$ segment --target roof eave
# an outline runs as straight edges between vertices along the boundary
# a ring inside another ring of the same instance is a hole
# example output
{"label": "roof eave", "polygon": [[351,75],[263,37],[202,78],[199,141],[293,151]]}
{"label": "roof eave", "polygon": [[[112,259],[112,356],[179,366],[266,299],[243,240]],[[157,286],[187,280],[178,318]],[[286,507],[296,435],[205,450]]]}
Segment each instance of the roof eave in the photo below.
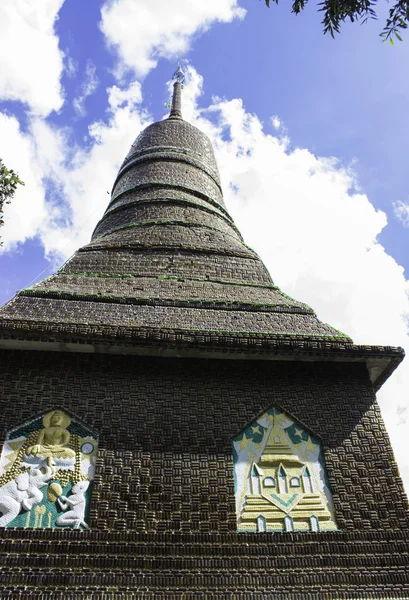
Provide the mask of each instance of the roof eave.
{"label": "roof eave", "polygon": [[356,345],[347,340],[292,337],[269,334],[235,335],[228,332],[215,332],[176,330],[113,328],[105,327],[97,332],[91,327],[82,327],[58,324],[49,325],[47,329],[20,322],[17,327],[10,328],[0,324],[0,349],[131,355],[144,355],[166,357],[250,360],[346,362],[362,362],[366,364],[373,387],[377,392],[404,358],[405,352],[401,347]]}

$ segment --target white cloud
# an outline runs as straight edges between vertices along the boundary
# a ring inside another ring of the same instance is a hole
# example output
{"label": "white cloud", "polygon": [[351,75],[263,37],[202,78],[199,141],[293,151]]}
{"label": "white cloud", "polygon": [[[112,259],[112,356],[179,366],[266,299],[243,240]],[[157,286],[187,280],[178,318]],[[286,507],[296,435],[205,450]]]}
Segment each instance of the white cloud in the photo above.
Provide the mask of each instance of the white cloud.
{"label": "white cloud", "polygon": [[64,0],[43,0],[37,3],[30,0],[1,0],[0,9],[0,100],[24,100],[33,112],[42,115],[47,115],[53,110],[59,110],[63,102],[60,78],[63,67],[63,56],[58,47],[58,39],[54,32],[54,25]]}
{"label": "white cloud", "polygon": [[108,89],[108,101],[110,109],[114,111],[120,107],[127,104],[134,107],[142,102],[142,96],[141,87],[139,82],[133,82],[128,88],[122,89],[116,86],[115,85]]}
{"label": "white cloud", "polygon": [[89,126],[90,150],[85,150],[72,143],[70,130],[53,127],[43,119],[36,117],[30,119],[27,133],[21,132],[17,119],[0,114],[0,130],[4,135],[0,136],[0,153],[5,163],[14,169],[25,183],[24,187],[18,189],[12,203],[5,208],[5,225],[2,229],[1,234],[4,244],[0,252],[10,252],[29,238],[38,236],[44,246],[46,256],[51,260],[64,260],[80,246],[87,243],[97,222],[105,209],[116,173],[130,146],[142,128],[151,122],[149,116],[138,104],[142,101],[140,84],[136,82],[125,89],[114,87],[107,90],[109,108],[106,122],[94,122]]}
{"label": "white cloud", "polygon": [[394,205],[394,213],[397,218],[402,222],[405,227],[409,227],[409,203],[405,203],[401,201],[397,201]]}
{"label": "white cloud", "polygon": [[79,96],[73,100],[73,104],[74,108],[79,115],[84,116],[86,115],[85,106],[86,99],[94,93],[98,87],[99,83],[99,80],[96,74],[96,67],[90,59],[86,62],[85,78],[81,86],[81,92]]}
{"label": "white cloud", "polygon": [[5,163],[12,165],[26,183],[25,187],[18,190],[15,199],[5,212],[5,225],[2,232],[4,246],[0,251],[6,252],[14,249],[17,243],[38,235],[45,249],[46,256],[52,260],[64,260],[79,247],[87,243],[98,220],[102,215],[108,203],[110,191],[118,169],[135,138],[150,121],[147,113],[137,105],[141,100],[140,83],[134,83],[129,88],[121,90],[116,87],[107,90],[109,103],[107,122],[95,122],[89,127],[90,149],[85,150],[72,144],[69,130],[61,130],[52,127],[42,119],[34,118],[30,121],[29,133],[23,134],[19,129],[16,119],[3,116],[0,126],[12,143],[0,147],[0,155],[4,156]]}
{"label": "white cloud", "polygon": [[271,122],[274,128],[274,129],[279,130],[281,126],[281,121],[278,115],[275,115],[271,117]]}
{"label": "white cloud", "polygon": [[207,0],[203,2],[193,2],[189,0],[127,0],[107,0],[101,9],[102,19],[100,25],[108,44],[117,51],[120,61],[118,73],[129,68],[139,77],[145,76],[156,65],[159,58],[164,57],[173,59],[184,55],[189,49],[193,36],[206,30],[215,22],[229,22],[236,18],[243,18],[246,11],[238,6],[237,0]]}
{"label": "white cloud", "polygon": [[13,169],[25,183],[24,187],[18,186],[15,196],[10,204],[4,206],[4,214],[5,226],[1,228],[0,235],[4,243],[4,247],[0,251],[15,249],[17,244],[35,236],[46,216],[44,197],[44,190],[42,182],[43,172],[37,162],[35,143],[30,135],[22,133],[16,118],[0,113],[0,154],[6,166]]}
{"label": "white cloud", "polygon": [[69,56],[67,50],[65,53],[65,71],[68,77],[72,78],[75,77],[78,71],[78,63],[73,58]]}

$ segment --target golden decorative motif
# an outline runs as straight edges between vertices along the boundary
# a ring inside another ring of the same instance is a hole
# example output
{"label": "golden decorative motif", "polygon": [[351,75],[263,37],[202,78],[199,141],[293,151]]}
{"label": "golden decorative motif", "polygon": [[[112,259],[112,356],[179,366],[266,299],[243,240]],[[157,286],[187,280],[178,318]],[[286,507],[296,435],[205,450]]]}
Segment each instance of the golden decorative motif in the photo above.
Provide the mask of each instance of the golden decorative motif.
{"label": "golden decorative motif", "polygon": [[62,489],[61,485],[55,482],[54,482],[48,487],[47,492],[47,499],[51,502],[53,503],[57,501],[57,498],[61,495],[63,490]]}
{"label": "golden decorative motif", "polygon": [[[287,415],[275,408],[260,417],[235,438],[233,442],[236,454],[235,465],[236,499],[239,531],[257,532],[304,531],[333,530],[337,529],[331,504],[331,495],[325,480],[325,465],[320,460],[321,449],[318,441]],[[251,443],[252,447],[251,453],[249,447]]]}
{"label": "golden decorative motif", "polygon": [[34,507],[35,519],[34,528],[42,528],[42,523],[43,515],[44,515],[46,511],[46,507],[43,505],[38,505]]}
{"label": "golden decorative motif", "polygon": [[27,455],[42,456],[50,459],[54,457],[59,458],[71,458],[75,457],[75,451],[68,446],[71,437],[69,432],[66,428],[70,425],[71,419],[67,414],[60,410],[55,410],[46,414],[43,419],[44,428],[38,432],[36,444],[28,448],[26,452]]}

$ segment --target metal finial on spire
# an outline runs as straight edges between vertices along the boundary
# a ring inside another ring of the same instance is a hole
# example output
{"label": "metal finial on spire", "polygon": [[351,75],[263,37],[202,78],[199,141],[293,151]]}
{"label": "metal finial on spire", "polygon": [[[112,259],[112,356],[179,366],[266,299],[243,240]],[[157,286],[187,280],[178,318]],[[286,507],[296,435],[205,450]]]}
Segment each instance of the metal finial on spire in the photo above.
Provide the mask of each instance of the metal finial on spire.
{"label": "metal finial on spire", "polygon": [[173,76],[172,79],[174,83],[173,95],[172,102],[172,106],[169,118],[182,118],[181,105],[181,90],[185,80],[185,76],[179,64],[178,67]]}
{"label": "metal finial on spire", "polygon": [[172,79],[174,82],[174,83],[178,82],[183,86],[185,82],[185,76],[183,71],[181,68],[180,64],[178,64],[178,68],[177,69],[174,73]]}

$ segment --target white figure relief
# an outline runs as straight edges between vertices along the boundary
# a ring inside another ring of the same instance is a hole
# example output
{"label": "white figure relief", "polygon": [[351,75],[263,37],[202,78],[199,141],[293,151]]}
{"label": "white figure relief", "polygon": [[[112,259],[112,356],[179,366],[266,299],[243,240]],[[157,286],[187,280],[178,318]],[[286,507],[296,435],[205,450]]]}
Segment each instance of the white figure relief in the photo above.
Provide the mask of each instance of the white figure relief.
{"label": "white figure relief", "polygon": [[13,480],[8,482],[0,488],[0,511],[2,515],[0,518],[0,527],[4,527],[10,523],[22,510],[28,511],[43,500],[43,495],[40,489],[47,485],[47,483],[53,476],[54,470],[50,467],[46,465],[44,474],[40,469],[34,468],[19,475]]}
{"label": "white figure relief", "polygon": [[84,522],[86,503],[85,493],[89,486],[90,481],[81,481],[73,486],[69,497],[62,495],[57,499],[60,506],[64,511],[69,507],[71,508],[65,513],[59,516],[56,522],[56,526],[70,526],[78,530],[81,526],[88,530],[89,526]]}

